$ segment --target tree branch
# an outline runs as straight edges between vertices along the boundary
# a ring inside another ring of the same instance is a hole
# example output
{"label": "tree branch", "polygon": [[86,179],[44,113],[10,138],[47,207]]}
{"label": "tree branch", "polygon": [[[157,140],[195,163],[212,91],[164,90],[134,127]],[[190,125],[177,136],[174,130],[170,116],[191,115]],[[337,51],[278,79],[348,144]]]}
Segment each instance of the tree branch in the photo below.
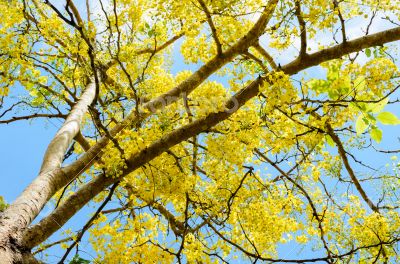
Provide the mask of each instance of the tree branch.
{"label": "tree branch", "polygon": [[9,123],[21,120],[28,120],[36,118],[66,118],[66,115],[60,114],[43,114],[35,113],[35,114],[23,116],[15,116],[9,119],[5,120],[0,120],[0,124],[9,124]]}
{"label": "tree branch", "polygon": [[267,61],[270,65],[271,65],[272,69],[276,70],[278,69],[278,65],[275,62],[272,56],[261,46],[259,42],[256,42],[253,46]]}
{"label": "tree branch", "polygon": [[295,5],[296,7],[295,12],[300,28],[301,45],[300,52],[300,56],[304,56],[306,54],[307,50],[307,37],[306,24],[301,13],[301,2],[299,1],[295,1]]}
{"label": "tree branch", "polygon": [[341,57],[360,50],[376,46],[381,46],[387,43],[395,41],[400,40],[400,26],[395,28],[391,29],[354,39],[354,40],[339,44],[329,48],[324,49],[314,53],[308,55],[303,58],[299,57],[290,63],[281,68],[287,74],[291,75],[296,73],[304,69],[314,66],[319,65],[320,63],[334,59],[341,58]]}
{"label": "tree branch", "polygon": [[346,153],[346,152],[340,139],[334,132],[331,126],[328,123],[327,128],[327,132],[331,138],[332,138],[336,145],[337,145],[339,154],[349,175],[357,190],[360,194],[363,199],[373,211],[379,213],[379,209],[378,208],[369,198],[362,187],[349,163]]}
{"label": "tree branch", "polygon": [[58,263],[64,263],[64,261],[67,257],[72,249],[80,242],[84,234],[91,226],[94,220],[96,220],[99,215],[103,209],[106,205],[111,199],[117,186],[118,186],[119,182],[116,182],[111,188],[108,195],[96,211],[95,213],[84,226],[77,236],[73,243],[69,246],[64,255],[60,260]]}
{"label": "tree branch", "polygon": [[222,46],[217,34],[217,31],[212,19],[211,15],[206,5],[203,0],[197,0],[201,6],[207,17],[207,20],[212,32],[212,35],[216,45],[217,49],[217,54],[220,55],[223,53],[222,48]]}

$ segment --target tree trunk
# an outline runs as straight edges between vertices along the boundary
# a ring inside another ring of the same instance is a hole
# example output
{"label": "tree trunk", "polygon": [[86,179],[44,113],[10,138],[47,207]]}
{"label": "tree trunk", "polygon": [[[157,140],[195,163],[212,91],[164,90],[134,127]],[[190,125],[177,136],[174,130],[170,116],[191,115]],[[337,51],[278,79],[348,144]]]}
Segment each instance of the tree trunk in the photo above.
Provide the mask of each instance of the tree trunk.
{"label": "tree trunk", "polygon": [[29,249],[21,248],[16,242],[17,238],[14,234],[8,235],[4,235],[11,232],[3,227],[0,230],[0,263],[5,264],[17,263],[20,264],[38,264],[42,262],[34,258]]}
{"label": "tree trunk", "polygon": [[96,92],[96,88],[93,83],[89,83],[83,93],[80,99],[74,106],[65,121],[52,140],[49,145],[44,156],[43,161],[39,175],[35,179],[19,196],[0,216],[0,263],[38,263],[30,253],[30,250],[18,245],[17,241],[19,241],[23,231],[28,227],[54,193],[63,186],[65,176],[61,169],[61,164],[65,153],[72,141],[74,137],[78,134],[83,117],[87,111],[89,105],[93,102]]}

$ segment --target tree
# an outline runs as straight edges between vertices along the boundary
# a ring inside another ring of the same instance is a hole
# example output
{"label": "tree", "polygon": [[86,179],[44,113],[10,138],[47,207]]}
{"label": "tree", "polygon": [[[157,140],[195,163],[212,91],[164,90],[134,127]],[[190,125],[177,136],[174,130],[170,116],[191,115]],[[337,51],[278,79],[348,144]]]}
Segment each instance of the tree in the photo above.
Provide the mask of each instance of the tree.
{"label": "tree", "polygon": [[[361,151],[370,155],[397,153],[397,150],[381,150],[377,145],[392,127],[400,120],[384,106],[395,105],[399,79],[397,47],[400,36],[400,5],[398,1],[246,0],[87,1],[76,6],[73,1],[2,1],[0,10],[2,18],[0,32],[1,124],[40,118],[64,120],[59,130],[49,144],[39,174],[11,205],[1,203],[0,230],[0,258],[3,263],[40,263],[35,254],[64,242],[67,251],[60,259],[60,263],[72,258],[71,263],[86,263],[79,255],[79,244],[87,231],[98,259],[106,263],[171,263],[175,261],[193,263],[228,262],[235,258],[245,261],[286,262],[396,262],[399,242],[400,220],[397,197],[399,182],[398,162],[385,156],[391,167],[368,166],[357,154]],[[98,206],[80,230],[52,244],[45,241],[89,202]],[[291,242],[316,251],[310,258],[284,258],[278,254],[278,246]],[[46,204],[53,205],[54,211],[32,223]],[[19,86],[30,94],[11,98]],[[171,68],[177,65],[181,71],[173,75]],[[107,205],[111,200],[121,205],[115,208]],[[194,65],[198,68],[193,71],[185,70]]]}

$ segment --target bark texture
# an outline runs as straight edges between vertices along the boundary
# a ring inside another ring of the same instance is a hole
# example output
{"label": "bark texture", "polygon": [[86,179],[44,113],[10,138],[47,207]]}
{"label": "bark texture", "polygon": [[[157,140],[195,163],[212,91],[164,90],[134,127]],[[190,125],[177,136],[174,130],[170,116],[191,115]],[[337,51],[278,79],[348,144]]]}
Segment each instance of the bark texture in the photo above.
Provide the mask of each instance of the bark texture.
{"label": "bark texture", "polygon": [[96,86],[91,82],[84,91],[80,99],[74,106],[67,118],[50,143],[45,153],[39,174],[35,179],[7,209],[0,215],[0,260],[4,263],[21,262],[29,260],[24,252],[30,252],[24,247],[20,247],[16,243],[19,239],[20,234],[33,220],[40,212],[46,203],[51,197],[61,186],[61,181],[63,172],[60,168],[64,155],[73,139],[79,133],[81,122],[89,106],[95,97],[96,91]]}

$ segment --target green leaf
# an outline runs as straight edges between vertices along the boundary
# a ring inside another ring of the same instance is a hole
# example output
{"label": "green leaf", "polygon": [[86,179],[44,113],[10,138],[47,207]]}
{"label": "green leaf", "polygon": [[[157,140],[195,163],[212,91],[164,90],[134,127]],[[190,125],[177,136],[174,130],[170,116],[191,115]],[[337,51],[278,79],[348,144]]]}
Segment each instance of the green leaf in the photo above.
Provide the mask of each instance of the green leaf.
{"label": "green leaf", "polygon": [[366,121],[362,113],[357,119],[356,122],[355,126],[357,134],[358,135],[362,134],[368,127],[368,121]]}
{"label": "green leaf", "polygon": [[352,85],[350,77],[346,77],[348,76],[342,78],[342,86],[341,86],[339,91],[342,93],[347,93],[352,89]]}
{"label": "green leaf", "polygon": [[45,85],[46,83],[47,85],[47,77],[45,76],[41,76],[38,78],[38,82]]}
{"label": "green leaf", "polygon": [[377,142],[378,143],[380,143],[382,139],[382,130],[381,130],[378,128],[373,128],[370,133],[371,138]]}
{"label": "green leaf", "polygon": [[343,64],[339,61],[334,61],[330,63],[328,67],[327,78],[329,82],[331,82],[340,78],[340,74],[341,64]]}
{"label": "green leaf", "polygon": [[371,51],[368,47],[365,51],[366,56],[369,57],[371,56]]}
{"label": "green leaf", "polygon": [[356,104],[352,102],[350,102],[349,105],[349,110],[353,112],[358,112],[360,109],[360,107]]}
{"label": "green leaf", "polygon": [[373,53],[375,58],[379,57],[378,54],[377,49],[374,49]]}
{"label": "green leaf", "polygon": [[29,94],[33,97],[37,97],[38,95],[38,90],[36,89],[34,89],[30,91]]}
{"label": "green leaf", "polygon": [[155,32],[152,28],[151,30],[148,31],[148,36],[150,37],[154,36]]}
{"label": "green leaf", "polygon": [[329,98],[334,100],[338,99],[339,95],[339,94],[338,92],[333,90],[329,90],[328,93]]}
{"label": "green leaf", "polygon": [[383,124],[388,125],[395,125],[400,124],[400,121],[393,113],[389,112],[382,112],[377,115],[377,119]]}
{"label": "green leaf", "polygon": [[29,90],[33,89],[34,85],[32,82],[27,82],[25,85],[25,87]]}
{"label": "green leaf", "polygon": [[354,81],[354,88],[359,91],[361,91],[365,89],[365,78],[362,76],[357,77]]}
{"label": "green leaf", "polygon": [[0,212],[4,211],[8,206],[8,205],[4,199],[3,196],[0,195]]}
{"label": "green leaf", "polygon": [[72,260],[71,260],[69,264],[89,264],[90,262],[91,261],[81,258],[77,253],[77,256],[76,254]]}
{"label": "green leaf", "polygon": [[329,146],[334,147],[335,147],[335,143],[332,138],[328,135],[326,135],[326,141]]}
{"label": "green leaf", "polygon": [[389,98],[387,98],[377,103],[372,103],[368,104],[367,108],[368,110],[369,111],[376,114],[382,111],[387,104],[389,100]]}

